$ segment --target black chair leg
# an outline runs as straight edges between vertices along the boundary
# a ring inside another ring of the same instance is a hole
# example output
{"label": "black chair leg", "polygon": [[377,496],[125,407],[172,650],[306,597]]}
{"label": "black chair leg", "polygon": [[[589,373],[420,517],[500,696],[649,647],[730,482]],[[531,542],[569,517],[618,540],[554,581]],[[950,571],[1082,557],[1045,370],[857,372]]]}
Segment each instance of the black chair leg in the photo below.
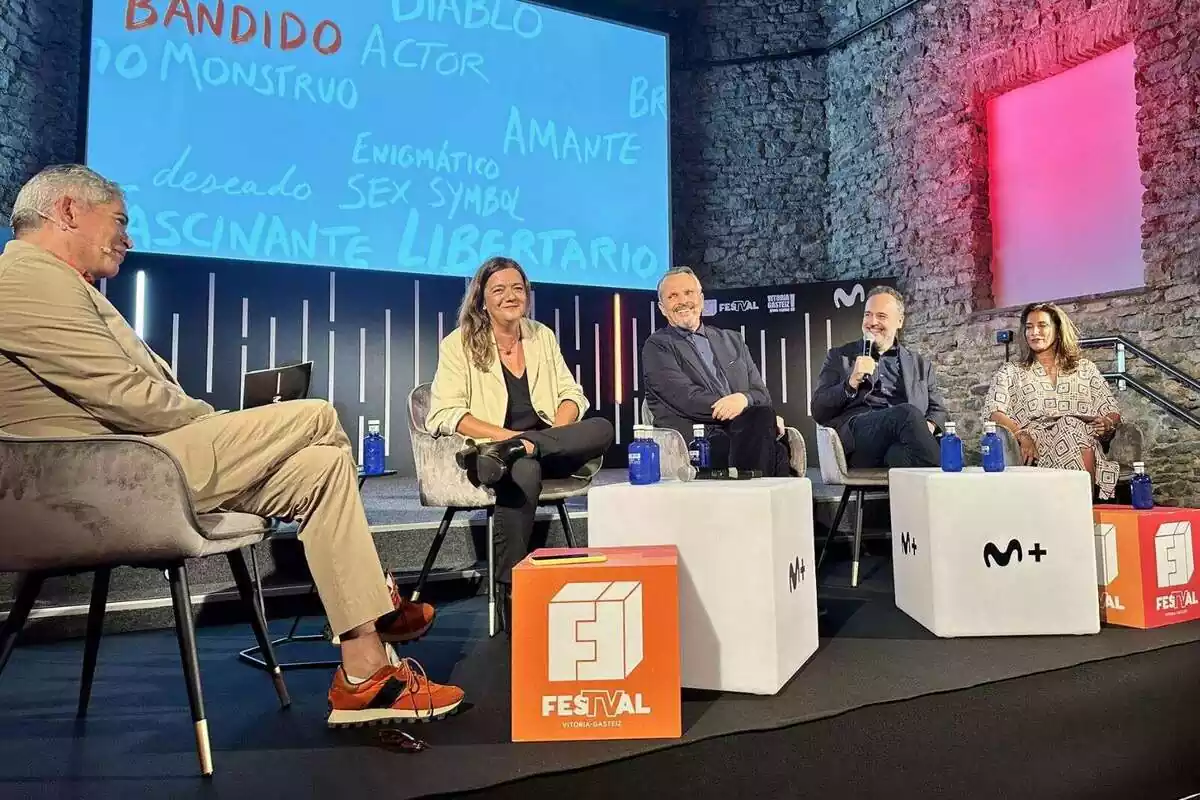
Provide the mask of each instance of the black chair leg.
{"label": "black chair leg", "polygon": [[569,548],[576,548],[573,529],[568,514],[565,501],[559,501],[556,504],[563,530],[566,543]]}
{"label": "black chair leg", "polygon": [[110,568],[103,568],[95,571],[94,575],[87,627],[79,699],[77,710],[77,717],[82,718],[87,715],[99,647],[102,633],[111,573]]}
{"label": "black chair leg", "polygon": [[290,704],[290,697],[283,678],[282,671],[275,656],[268,632],[260,596],[256,584],[251,577],[244,550],[236,550],[227,553],[227,558],[240,596],[245,607],[250,613],[252,627],[259,646],[259,651],[274,684],[281,708],[288,708]]}
{"label": "black chair leg", "polygon": [[0,628],[0,673],[2,673],[10,658],[18,636],[25,623],[46,578],[43,573],[33,572],[24,574],[20,577],[13,605],[5,622]]}
{"label": "black chair leg", "polygon": [[819,572],[831,542],[843,518],[850,496],[853,491],[852,487],[847,486],[844,490],[843,494],[828,533],[823,544],[822,549],[816,567],[817,572]]}
{"label": "black chair leg", "polygon": [[857,587],[859,574],[864,514],[865,489],[858,489],[856,503],[856,520],[853,547],[853,553],[851,587]]}
{"label": "black chair leg", "polygon": [[452,520],[457,511],[457,508],[446,508],[437,533],[431,545],[417,582],[410,599],[413,603],[419,601],[422,591],[435,562],[445,538]]}
{"label": "black chair leg", "polygon": [[186,682],[190,708],[193,722],[202,774],[207,777],[213,774],[212,754],[203,702],[189,584],[185,565],[179,562],[167,570],[172,596],[176,630]]}

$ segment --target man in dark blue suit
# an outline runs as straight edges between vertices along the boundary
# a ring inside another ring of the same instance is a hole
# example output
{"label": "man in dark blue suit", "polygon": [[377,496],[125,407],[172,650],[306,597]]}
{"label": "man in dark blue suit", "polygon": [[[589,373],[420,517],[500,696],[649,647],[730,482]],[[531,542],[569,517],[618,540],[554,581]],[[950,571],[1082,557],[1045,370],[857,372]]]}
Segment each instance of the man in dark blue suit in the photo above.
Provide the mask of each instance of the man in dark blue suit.
{"label": "man in dark blue suit", "polygon": [[644,345],[642,363],[647,402],[656,426],[674,428],[691,441],[694,425],[703,424],[712,441],[714,466],[731,466],[743,470],[759,470],[765,476],[789,476],[789,457],[782,422],[774,412],[771,396],[740,334],[702,324],[703,293],[699,280],[691,269],[677,266],[662,278],[658,286],[659,307],[670,324],[653,332]]}
{"label": "man in dark blue suit", "polygon": [[830,350],[821,371],[812,399],[812,414],[816,423],[837,430],[851,468],[908,467],[938,466],[940,458],[937,436],[948,418],[932,363],[897,340],[904,321],[903,295],[889,287],[877,287],[868,294],[863,321],[863,339]]}

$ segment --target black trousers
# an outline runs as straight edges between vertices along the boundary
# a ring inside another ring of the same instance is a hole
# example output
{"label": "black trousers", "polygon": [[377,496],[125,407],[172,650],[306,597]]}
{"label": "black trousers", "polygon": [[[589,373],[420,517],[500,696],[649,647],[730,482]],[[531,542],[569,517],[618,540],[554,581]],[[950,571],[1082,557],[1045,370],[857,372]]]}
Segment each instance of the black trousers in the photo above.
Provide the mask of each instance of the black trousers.
{"label": "black trousers", "polygon": [[847,451],[848,466],[852,468],[881,468],[932,467],[940,464],[940,448],[921,411],[911,404],[906,403],[885,409],[870,411],[854,417],[845,424],[839,434]]}
{"label": "black trousers", "polygon": [[[725,423],[705,425],[710,443],[710,461],[714,468],[735,467],[740,470],[758,470],[766,477],[785,477],[790,475],[790,453],[786,442],[779,439],[775,412],[771,406],[749,406],[737,417]],[[677,428],[687,442],[693,438],[692,429],[688,428]]]}
{"label": "black trousers", "polygon": [[521,437],[533,443],[536,448],[534,456],[520,458],[511,466],[507,475],[495,485],[496,505],[493,519],[497,581],[511,585],[512,568],[527,555],[531,548],[535,514],[544,479],[566,478],[579,470],[589,461],[607,452],[614,440],[614,428],[608,420],[601,418],[588,418],[573,424],[522,433]]}

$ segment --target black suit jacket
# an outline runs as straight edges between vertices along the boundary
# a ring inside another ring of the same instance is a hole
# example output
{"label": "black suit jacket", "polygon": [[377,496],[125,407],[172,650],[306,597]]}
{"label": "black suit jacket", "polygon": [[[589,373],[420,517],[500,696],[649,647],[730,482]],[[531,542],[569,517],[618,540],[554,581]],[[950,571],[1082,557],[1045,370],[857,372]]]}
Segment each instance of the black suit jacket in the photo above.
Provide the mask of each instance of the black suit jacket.
{"label": "black suit jacket", "polygon": [[[865,381],[856,392],[851,392],[848,383],[856,358],[862,354],[862,341],[855,341],[829,351],[818,378],[818,385],[812,397],[812,416],[818,424],[839,430],[852,417],[870,410],[864,399],[870,388]],[[947,420],[947,412],[932,363],[902,344],[899,348],[900,367],[908,403],[913,405],[941,430]]]}
{"label": "black suit jacket", "polygon": [[[646,400],[656,426],[674,428],[690,439],[692,424],[717,424],[712,415],[712,405],[723,396],[711,378],[697,350],[678,329],[668,325],[650,335],[643,346],[642,361]],[[751,405],[772,406],[771,397],[740,333],[705,325],[700,329],[711,345],[717,366],[722,369],[732,392],[743,392],[749,397]]]}

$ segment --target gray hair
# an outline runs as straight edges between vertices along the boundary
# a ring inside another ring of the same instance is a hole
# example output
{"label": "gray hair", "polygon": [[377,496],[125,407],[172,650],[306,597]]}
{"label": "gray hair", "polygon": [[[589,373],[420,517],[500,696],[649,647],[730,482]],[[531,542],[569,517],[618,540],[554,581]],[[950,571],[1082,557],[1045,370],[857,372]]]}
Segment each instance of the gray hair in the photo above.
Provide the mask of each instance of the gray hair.
{"label": "gray hair", "polygon": [[699,279],[695,272],[688,266],[678,266],[670,269],[661,277],[657,285],[657,294],[660,301],[662,300],[662,287],[666,280],[675,275],[689,275],[695,280],[697,285],[702,287]]}
{"label": "gray hair", "polygon": [[76,164],[66,164],[46,167],[29,180],[20,190],[13,205],[11,220],[14,236],[36,229],[42,225],[44,217],[51,214],[54,204],[61,198],[65,196],[89,205],[108,203],[123,197],[123,191],[117,183],[107,179],[88,167]]}
{"label": "gray hair", "polygon": [[885,286],[876,286],[869,291],[866,299],[868,300],[872,297],[880,295],[887,295],[893,298],[897,304],[901,315],[904,315],[905,304],[903,295],[893,287]]}

